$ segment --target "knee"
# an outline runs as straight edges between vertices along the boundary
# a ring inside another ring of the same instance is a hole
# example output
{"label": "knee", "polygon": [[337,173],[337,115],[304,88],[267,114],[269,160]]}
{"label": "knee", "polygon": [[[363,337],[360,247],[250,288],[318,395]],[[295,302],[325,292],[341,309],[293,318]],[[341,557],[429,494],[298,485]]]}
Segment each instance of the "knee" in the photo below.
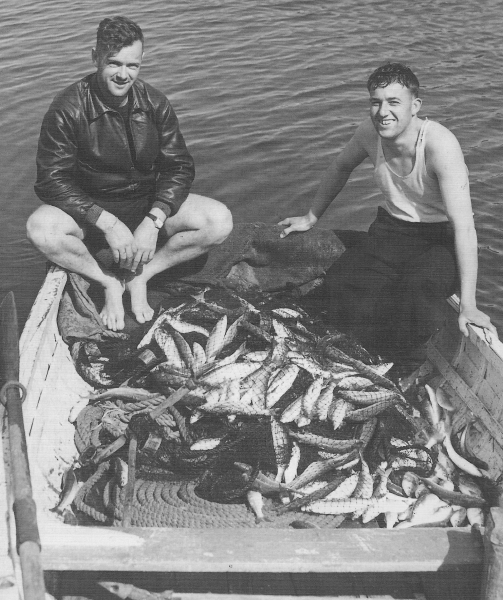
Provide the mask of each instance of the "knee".
{"label": "knee", "polygon": [[434,299],[443,299],[449,296],[452,292],[454,281],[449,276],[439,276],[430,271],[419,270],[408,275],[405,281],[405,286],[409,293],[417,297],[426,297]]}
{"label": "knee", "polygon": [[213,205],[211,212],[206,214],[204,230],[208,246],[216,246],[225,241],[232,231],[233,227],[233,220],[231,211],[223,204],[218,202]]}
{"label": "knee", "polygon": [[26,230],[27,239],[37,248],[42,251],[46,248],[52,236],[50,234],[48,225],[49,225],[48,221],[44,219],[39,210],[38,210],[31,214],[27,221]]}
{"label": "knee", "polygon": [[44,206],[37,210],[28,218],[26,228],[27,239],[40,251],[46,255],[50,255],[57,247],[61,236],[62,228],[54,218],[50,211],[46,210]]}

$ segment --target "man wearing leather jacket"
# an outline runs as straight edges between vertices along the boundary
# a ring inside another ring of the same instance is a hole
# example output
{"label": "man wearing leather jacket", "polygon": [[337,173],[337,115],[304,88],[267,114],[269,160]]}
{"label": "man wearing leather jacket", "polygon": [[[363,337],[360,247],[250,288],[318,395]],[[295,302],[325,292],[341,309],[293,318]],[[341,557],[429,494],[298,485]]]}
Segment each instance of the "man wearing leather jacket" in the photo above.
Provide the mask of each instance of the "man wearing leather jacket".
{"label": "man wearing leather jacket", "polygon": [[[30,216],[27,226],[28,238],[48,259],[62,267],[98,282],[104,288],[105,300],[101,315],[104,325],[115,331],[124,328],[124,312],[122,297],[125,290],[130,293],[132,310],[138,322],[143,323],[154,317],[147,300],[147,282],[156,274],[200,255],[224,241],[232,229],[232,216],[221,202],[189,192],[194,176],[194,162],[187,149],[173,109],[165,95],[138,78],[143,56],[143,35],[139,25],[124,17],[106,18],[99,24],[96,47],[91,51],[96,72],[71,85],[56,96],[43,120],[37,155],[37,179],[35,191],[44,204]],[[106,267],[107,262],[95,259],[105,247],[120,270]]]}

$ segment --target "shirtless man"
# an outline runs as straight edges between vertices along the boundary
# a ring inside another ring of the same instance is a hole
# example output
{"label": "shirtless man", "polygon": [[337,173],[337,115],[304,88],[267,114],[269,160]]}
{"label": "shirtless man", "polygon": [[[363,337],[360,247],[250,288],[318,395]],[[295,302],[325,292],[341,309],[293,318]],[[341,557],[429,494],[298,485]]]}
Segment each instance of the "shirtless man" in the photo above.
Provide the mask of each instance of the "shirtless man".
{"label": "shirtless man", "polygon": [[419,82],[410,69],[399,63],[390,63],[380,67],[370,76],[367,85],[370,96],[370,117],[360,124],[352,138],[325,173],[309,212],[303,216],[287,218],[279,223],[285,227],[282,236],[311,229],[345,185],[352,171],[368,157],[374,163],[374,178],[384,197],[384,203],[363,242],[345,252],[327,272],[329,298],[340,328],[353,332],[369,348],[391,353],[407,350],[425,341],[440,325],[440,308],[444,299],[460,287],[459,329],[466,336],[468,323],[484,328],[497,335],[489,317],[478,309],[476,303],[477,259],[477,240],[473,218],[467,170],[459,143],[454,135],[439,123],[420,118]]}
{"label": "shirtless man", "polygon": [[[96,47],[92,49],[92,59],[97,71],[68,87],[56,96],[44,118],[38,145],[36,194],[45,203],[31,215],[27,224],[28,239],[49,259],[60,266],[97,282],[104,287],[105,301],[100,315],[106,327],[114,331],[124,329],[124,312],[122,297],[125,290],[130,293],[132,310],[138,322],[143,323],[151,319],[154,313],[147,300],[147,282],[156,274],[200,255],[224,241],[232,229],[232,216],[224,205],[212,199],[189,193],[194,174],[194,165],[178,126],[177,118],[166,96],[138,78],[143,58],[144,39],[140,26],[125,17],[115,17],[99,23]],[[95,258],[106,248],[119,269]]]}

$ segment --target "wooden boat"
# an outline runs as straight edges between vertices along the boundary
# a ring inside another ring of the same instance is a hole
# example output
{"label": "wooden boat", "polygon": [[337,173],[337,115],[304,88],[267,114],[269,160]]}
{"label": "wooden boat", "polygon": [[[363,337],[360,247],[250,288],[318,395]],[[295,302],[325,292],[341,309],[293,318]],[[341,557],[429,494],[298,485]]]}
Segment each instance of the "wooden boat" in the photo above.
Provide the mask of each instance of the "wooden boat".
{"label": "wooden boat", "polygon": [[[160,573],[164,576],[165,588],[172,587],[181,592],[193,592],[236,593],[273,594],[277,597],[297,595],[351,597],[351,593],[389,593],[390,587],[416,584],[415,594],[425,593],[427,598],[478,598],[484,560],[481,535],[470,528],[412,528],[398,531],[379,529],[304,530],[230,529],[116,528],[71,526],[63,524],[50,509],[56,505],[62,473],[77,455],[73,442],[74,426],[68,421],[69,411],[76,405],[84,405],[92,388],[77,375],[68,350],[57,329],[56,317],[67,274],[54,266],[49,272],[32,309],[20,340],[20,380],[27,390],[24,412],[34,493],[37,504],[43,565],[46,572],[59,573],[60,579],[74,572],[112,572],[119,581],[124,574],[138,573],[147,581],[159,583]],[[450,320],[428,345],[428,362],[422,367],[438,380],[456,405],[455,424],[474,421],[470,431],[471,448],[479,458],[487,462],[490,476],[495,482],[503,471],[503,343],[487,340],[479,329],[470,327],[468,339],[459,334],[456,322],[457,298],[449,299],[452,308]],[[9,493],[8,471],[0,480],[0,508],[2,516],[9,511],[5,504]],[[0,578],[7,567],[5,543],[0,541]],[[4,529],[13,545],[12,523]],[[491,596],[486,582],[485,599],[500,596]],[[497,509],[492,509],[496,520],[500,518]]]}

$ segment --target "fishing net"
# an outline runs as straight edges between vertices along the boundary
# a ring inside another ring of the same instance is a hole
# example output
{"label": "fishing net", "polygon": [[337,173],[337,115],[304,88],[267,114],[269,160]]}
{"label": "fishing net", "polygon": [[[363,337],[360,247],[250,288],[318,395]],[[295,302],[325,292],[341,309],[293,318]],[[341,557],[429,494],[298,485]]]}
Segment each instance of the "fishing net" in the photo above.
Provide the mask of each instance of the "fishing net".
{"label": "fishing net", "polygon": [[[159,307],[154,322],[139,328],[126,339],[75,340],[71,348],[78,373],[98,390],[75,420],[75,443],[80,455],[79,476],[85,481],[74,502],[80,516],[111,525],[121,525],[127,501],[131,525],[191,527],[339,527],[345,516],[305,513],[301,507],[309,503],[311,491],[302,491],[303,479],[310,483],[309,469],[314,469],[318,482],[327,487],[337,484],[342,472],[347,476],[369,449],[367,460],[375,468],[379,454],[384,458],[385,447],[378,426],[397,402],[404,402],[394,383],[383,374],[387,367],[349,337],[327,327],[321,319],[313,318],[304,308],[283,297],[260,295],[248,299],[226,290],[198,289],[192,295],[171,297]],[[126,500],[125,476],[130,435],[137,439],[136,471],[132,496]],[[359,404],[344,401],[344,411],[338,405],[343,388],[360,392]],[[411,435],[395,416],[393,430]],[[182,391],[175,405],[168,400]],[[313,500],[324,495],[317,489]],[[254,505],[258,491],[260,505]]]}

